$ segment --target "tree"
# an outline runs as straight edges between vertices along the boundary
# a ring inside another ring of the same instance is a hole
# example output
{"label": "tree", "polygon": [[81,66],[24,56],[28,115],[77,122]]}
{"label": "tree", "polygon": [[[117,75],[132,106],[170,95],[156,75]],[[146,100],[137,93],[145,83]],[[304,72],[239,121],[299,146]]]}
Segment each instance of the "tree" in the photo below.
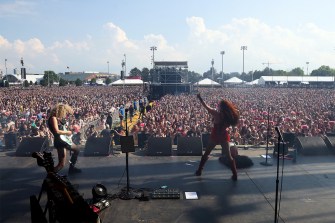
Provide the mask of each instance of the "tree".
{"label": "tree", "polygon": [[313,76],[335,76],[335,69],[332,69],[328,66],[322,65],[324,66],[322,66],[316,70],[313,70],[310,75]]}
{"label": "tree", "polygon": [[78,78],[77,78],[75,82],[75,85],[78,86],[82,86],[83,82],[83,81]]}
{"label": "tree", "polygon": [[93,86],[94,85],[96,84],[96,78],[92,78],[90,82]]}
{"label": "tree", "polygon": [[26,79],[23,83],[23,87],[29,87],[29,83]]}
{"label": "tree", "polygon": [[141,72],[141,75],[143,82],[149,82],[150,80],[150,72],[148,68],[143,68]]}
{"label": "tree", "polygon": [[202,75],[198,73],[196,73],[193,71],[186,71],[188,72],[187,76],[188,74],[188,81],[192,83],[195,83],[201,80],[202,79]]}
{"label": "tree", "polygon": [[108,85],[111,83],[112,83],[112,81],[110,77],[107,77],[105,81],[105,84]]}
{"label": "tree", "polygon": [[136,67],[134,68],[130,71],[130,76],[141,76],[141,71]]}
{"label": "tree", "polygon": [[289,72],[289,75],[294,76],[303,76],[304,75],[304,71],[302,69],[298,67],[299,68],[295,68]]}
{"label": "tree", "polygon": [[55,82],[58,82],[59,78],[59,76],[53,71],[44,71],[43,82],[41,79],[41,85],[46,86],[49,84],[50,85],[51,85]]}
{"label": "tree", "polygon": [[62,78],[60,78],[59,82],[59,86],[66,86],[68,83],[68,81]]}

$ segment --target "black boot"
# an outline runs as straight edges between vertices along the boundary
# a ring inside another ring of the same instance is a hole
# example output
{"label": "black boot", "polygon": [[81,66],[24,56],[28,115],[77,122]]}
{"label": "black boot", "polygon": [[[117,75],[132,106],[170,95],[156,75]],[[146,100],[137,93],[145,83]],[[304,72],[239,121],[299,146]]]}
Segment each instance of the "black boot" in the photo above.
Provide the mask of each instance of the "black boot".
{"label": "black boot", "polygon": [[69,169],[68,173],[69,175],[79,173],[83,172],[80,170],[82,169],[77,168],[72,164],[71,163]]}

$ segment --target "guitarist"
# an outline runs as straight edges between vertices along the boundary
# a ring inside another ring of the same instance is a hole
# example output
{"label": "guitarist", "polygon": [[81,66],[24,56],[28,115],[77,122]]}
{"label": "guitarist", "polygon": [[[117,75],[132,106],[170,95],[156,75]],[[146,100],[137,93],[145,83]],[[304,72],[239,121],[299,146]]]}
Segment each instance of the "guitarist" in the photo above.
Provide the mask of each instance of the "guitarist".
{"label": "guitarist", "polygon": [[54,137],[54,146],[57,150],[58,156],[58,164],[54,167],[55,173],[59,171],[65,166],[66,158],[66,150],[72,151],[72,155],[70,161],[69,174],[79,173],[82,171],[75,167],[76,162],[80,151],[78,147],[69,144],[61,139],[61,135],[72,136],[72,131],[63,130],[61,120],[66,118],[67,114],[73,114],[73,109],[68,105],[62,104],[58,104],[50,111],[50,115],[48,119],[48,126],[50,130]]}

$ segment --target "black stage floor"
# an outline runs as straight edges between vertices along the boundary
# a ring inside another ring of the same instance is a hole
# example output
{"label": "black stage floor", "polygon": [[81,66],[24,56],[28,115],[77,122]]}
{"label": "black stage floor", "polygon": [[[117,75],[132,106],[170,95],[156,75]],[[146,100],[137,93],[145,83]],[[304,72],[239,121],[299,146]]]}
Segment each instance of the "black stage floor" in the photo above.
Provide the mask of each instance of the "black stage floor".
{"label": "black stage floor", "polygon": [[[139,151],[129,154],[129,186],[134,189],[155,189],[165,186],[180,189],[182,195],[180,199],[151,199],[147,201],[140,201],[136,199],[127,200],[117,199],[111,201],[111,206],[100,213],[102,222],[142,222],[146,223],[161,222],[180,222],[201,223],[206,222],[217,223],[226,222],[233,223],[242,222],[263,223],[274,222],[275,210],[277,164],[276,159],[272,160],[274,165],[266,166],[259,164],[264,160],[260,155],[265,153],[264,147],[246,150],[239,150],[240,155],[248,155],[253,161],[254,165],[249,168],[238,170],[239,177],[236,183],[230,179],[231,171],[218,161],[220,150],[215,150],[208,161],[201,177],[193,176],[201,157],[189,156],[153,157],[145,155],[145,151]],[[296,163],[291,160],[284,160],[283,178],[279,178],[279,187],[282,183],[282,193],[278,195],[281,200],[279,207],[279,222],[330,223],[335,222],[335,171],[334,154],[324,156],[298,156]],[[46,174],[44,168],[37,166],[35,159],[30,157],[16,157],[13,152],[0,152],[0,168],[1,186],[0,196],[0,222],[30,222],[30,207],[29,199],[30,195],[38,195],[44,178]],[[105,186],[109,194],[119,193],[127,184],[125,170],[126,158],[125,154],[120,153],[106,157],[84,157],[81,153],[78,165],[82,168],[83,172],[68,178],[71,183],[78,186],[78,190],[86,200],[92,197],[92,187],[99,183]],[[199,199],[195,200],[186,200],[183,192],[197,192]],[[283,170],[280,165],[280,175]],[[63,174],[67,173],[64,169]]]}

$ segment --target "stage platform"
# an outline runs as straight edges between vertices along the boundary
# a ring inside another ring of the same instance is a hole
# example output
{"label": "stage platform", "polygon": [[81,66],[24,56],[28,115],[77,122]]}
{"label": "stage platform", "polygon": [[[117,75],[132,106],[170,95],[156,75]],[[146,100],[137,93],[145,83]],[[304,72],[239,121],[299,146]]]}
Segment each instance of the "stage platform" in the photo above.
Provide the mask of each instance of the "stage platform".
{"label": "stage platform", "polygon": [[[230,178],[232,173],[226,166],[219,162],[220,149],[215,150],[208,161],[201,177],[196,177],[194,173],[199,163],[200,156],[176,156],[160,157],[146,156],[145,150],[139,150],[129,154],[129,184],[131,189],[153,190],[162,187],[180,189],[181,199],[151,199],[147,201],[115,199],[111,201],[111,206],[102,211],[100,215],[102,222],[129,223],[133,222],[154,223],[205,223],[242,223],[265,223],[274,222],[276,189],[277,163],[276,159],[272,159],[272,151],[269,151],[271,166],[266,166],[259,164],[266,160],[260,156],[265,154],[265,148],[250,148],[247,150],[239,149],[239,154],[248,156],[255,163],[252,167],[238,170],[238,182],[233,182]],[[298,156],[296,162],[284,159],[284,168],[280,167],[279,189],[282,184],[282,190],[280,194],[279,222],[292,223],[313,223],[317,222],[328,223],[334,222],[335,202],[335,156],[331,154],[326,156]],[[12,151],[0,152],[0,223],[30,222],[30,209],[29,196],[39,194],[43,180],[46,175],[44,168],[37,166],[36,159],[29,157],[16,157]],[[78,166],[84,171],[80,174],[68,176],[69,180],[73,185],[77,185],[79,193],[86,199],[92,198],[92,187],[99,183],[105,186],[109,194],[119,193],[127,184],[125,169],[126,165],[126,155],[116,151],[116,154],[106,157],[85,157],[82,152],[79,157]],[[184,192],[196,192],[199,199],[191,200],[185,199]],[[67,168],[61,173],[66,174]]]}

